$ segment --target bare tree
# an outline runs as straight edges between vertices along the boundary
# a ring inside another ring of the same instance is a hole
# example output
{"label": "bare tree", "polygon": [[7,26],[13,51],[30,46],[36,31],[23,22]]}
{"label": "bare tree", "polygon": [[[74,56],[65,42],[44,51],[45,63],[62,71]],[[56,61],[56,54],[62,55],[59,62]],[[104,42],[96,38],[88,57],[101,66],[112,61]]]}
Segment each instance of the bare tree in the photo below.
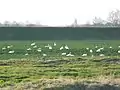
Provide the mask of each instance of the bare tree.
{"label": "bare tree", "polygon": [[101,26],[106,24],[106,21],[105,21],[99,17],[95,17],[93,20],[93,25],[97,26]]}
{"label": "bare tree", "polygon": [[110,12],[107,20],[108,20],[108,24],[110,24],[114,26],[116,26],[120,25],[120,10],[116,9],[117,10],[113,11]]}
{"label": "bare tree", "polygon": [[8,21],[4,21],[4,24],[2,24],[6,27],[10,26],[11,23]]}

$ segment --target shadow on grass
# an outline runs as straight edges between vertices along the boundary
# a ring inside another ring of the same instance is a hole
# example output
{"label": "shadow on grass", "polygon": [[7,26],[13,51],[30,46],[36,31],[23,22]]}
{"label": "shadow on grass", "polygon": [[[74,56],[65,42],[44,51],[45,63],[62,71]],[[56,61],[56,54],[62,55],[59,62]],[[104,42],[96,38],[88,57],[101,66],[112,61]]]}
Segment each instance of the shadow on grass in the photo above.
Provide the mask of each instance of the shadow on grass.
{"label": "shadow on grass", "polygon": [[93,60],[93,62],[99,62],[111,64],[120,64],[120,59],[114,58],[115,59],[108,58],[104,58],[106,59],[97,60]]}
{"label": "shadow on grass", "polygon": [[120,90],[120,86],[116,85],[102,84],[89,84],[91,85],[87,84],[75,84],[73,85],[67,85],[60,87],[56,87],[46,88],[43,90]]}
{"label": "shadow on grass", "polygon": [[78,63],[76,64],[80,63],[84,63],[86,60],[87,59],[78,58],[75,60],[47,60],[41,61],[38,63],[43,64],[56,65],[65,64],[69,63],[70,64],[74,64]]}

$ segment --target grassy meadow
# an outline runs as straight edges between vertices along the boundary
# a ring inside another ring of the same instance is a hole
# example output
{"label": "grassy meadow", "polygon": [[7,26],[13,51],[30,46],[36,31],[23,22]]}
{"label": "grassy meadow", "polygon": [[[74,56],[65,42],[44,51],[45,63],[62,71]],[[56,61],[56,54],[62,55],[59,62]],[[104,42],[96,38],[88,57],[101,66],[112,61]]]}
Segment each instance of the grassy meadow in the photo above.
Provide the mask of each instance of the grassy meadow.
{"label": "grassy meadow", "polygon": [[[57,41],[0,41],[0,90],[11,90],[11,88],[14,90],[70,90],[67,87],[66,89],[60,88],[57,87],[63,87],[65,88],[68,85],[77,85],[82,82],[87,83],[93,83],[112,84],[116,84],[120,85],[120,53],[118,52],[120,49],[120,41],[118,40],[89,40],[73,41],[67,40],[61,41],[55,40]],[[61,47],[66,45],[70,48],[68,49],[64,49],[60,50]],[[100,48],[105,48],[100,51],[101,52],[95,52]],[[52,50],[45,46],[47,45],[48,47],[48,43],[52,48]],[[71,53],[74,56],[66,56]],[[38,52],[38,47],[42,51]],[[13,53],[9,53],[9,51],[14,51]],[[66,53],[65,55],[61,55],[62,53]],[[86,56],[82,56],[83,54],[87,54]],[[35,45],[30,45],[35,42]],[[8,46],[12,46],[9,49]],[[32,50],[26,50],[30,48]],[[53,44],[56,43],[56,45]],[[92,50],[92,52],[89,51]],[[88,48],[90,49],[85,49]]]}

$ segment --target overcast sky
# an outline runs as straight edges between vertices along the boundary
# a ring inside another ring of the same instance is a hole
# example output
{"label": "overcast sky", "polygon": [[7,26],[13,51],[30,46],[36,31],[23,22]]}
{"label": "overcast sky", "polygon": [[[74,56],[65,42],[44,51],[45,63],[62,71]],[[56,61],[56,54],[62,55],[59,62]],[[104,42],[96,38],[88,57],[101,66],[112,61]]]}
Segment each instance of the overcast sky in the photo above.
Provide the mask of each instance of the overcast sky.
{"label": "overcast sky", "polygon": [[75,18],[77,19],[79,24],[86,23],[84,22],[91,21],[94,17],[95,16],[100,17],[105,20],[111,10],[120,9],[120,0],[0,0],[0,22],[2,22],[6,20],[10,21],[25,22],[27,21],[32,22],[39,22],[42,24],[50,25],[54,26],[63,25],[67,25],[72,24]]}

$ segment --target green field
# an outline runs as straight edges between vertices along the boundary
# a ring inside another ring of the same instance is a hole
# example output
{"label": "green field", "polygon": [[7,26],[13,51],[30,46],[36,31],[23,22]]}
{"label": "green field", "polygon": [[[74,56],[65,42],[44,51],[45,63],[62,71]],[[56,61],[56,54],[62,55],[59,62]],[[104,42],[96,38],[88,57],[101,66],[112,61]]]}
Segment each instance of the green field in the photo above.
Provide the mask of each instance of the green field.
{"label": "green field", "polygon": [[[43,90],[41,89],[48,90],[59,90],[57,89],[49,89],[52,87],[59,87],[64,86],[64,87],[70,84],[73,85],[76,83],[82,82],[98,82],[102,83],[106,81],[108,83],[114,83],[113,81],[116,80],[118,81],[114,84],[120,84],[119,77],[120,79],[120,53],[117,52],[120,50],[119,45],[120,45],[120,41],[114,40],[96,40],[90,41],[86,40],[82,41],[67,41],[69,40],[64,41],[60,41],[56,40],[57,41],[1,41],[0,44],[0,85],[1,89],[4,88],[7,90],[12,90],[9,88],[15,88],[15,90],[23,90],[27,88],[26,90],[30,90],[28,89],[32,88],[32,90]],[[66,49],[60,50],[60,46],[65,46],[66,44],[69,48],[67,51]],[[64,52],[69,55],[70,51],[74,56],[70,56],[62,55],[60,54]],[[95,51],[102,47],[104,47],[103,51],[97,52]],[[52,46],[52,49],[49,49],[43,46],[49,45]],[[41,52],[37,52],[37,48],[41,48]],[[13,53],[7,53],[12,50],[16,51]],[[35,45],[31,46],[31,42],[32,43],[35,42]],[[27,48],[31,48],[33,50],[28,51]],[[8,48],[6,47],[10,45],[12,45],[12,47]],[[54,42],[56,42],[56,46],[53,45]],[[87,54],[87,56],[82,56],[83,54]],[[36,45],[38,47],[34,48],[32,48]],[[92,50],[93,50],[92,54],[89,50]],[[104,54],[104,56],[100,56],[100,54]],[[3,47],[7,49],[2,50]],[[45,54],[48,56],[43,56],[43,54]],[[88,50],[85,49],[88,48],[90,49]],[[28,55],[24,54],[28,53]],[[70,89],[65,89],[68,90]]]}
{"label": "green field", "polygon": [[[105,56],[119,56],[118,50],[120,49],[120,46],[118,49],[118,45],[119,47],[120,45],[120,41],[111,40],[107,40],[101,41],[103,40],[98,40],[94,41],[96,40],[90,41],[86,40],[82,41],[83,40],[79,41],[73,41],[65,40],[67,41],[62,41],[58,40],[60,41],[2,41],[0,43],[0,49],[1,47],[0,54],[1,52],[0,57],[2,59],[19,58],[26,58],[25,54],[28,53],[30,54],[26,57],[31,57],[35,56],[42,57],[42,54],[45,53],[48,55],[46,56],[53,57],[51,56],[56,57],[61,57],[61,53],[66,52],[64,53],[68,53],[70,52],[74,54],[76,56],[80,56],[85,53],[89,54],[87,55],[89,56],[93,55],[92,54],[96,56],[99,56],[99,54],[105,54]],[[65,46],[66,44],[69,48],[69,50],[63,49],[65,50],[59,50],[61,46]],[[102,47],[105,49],[100,52],[101,53],[96,53],[96,50]],[[8,48],[6,47],[10,45],[14,46],[13,47],[9,49],[2,50],[3,47]],[[43,47],[49,44],[51,47],[52,45],[52,50],[48,50],[50,49]],[[29,44],[33,43],[34,42],[36,43],[37,48],[32,48],[34,47]],[[13,54],[8,54],[8,50],[9,52],[10,50],[14,50],[16,52]],[[42,51],[41,52],[37,52],[38,47],[39,49],[40,47]],[[57,45],[54,48],[53,43],[56,42]],[[28,47],[29,48],[33,49],[31,51],[27,51]],[[89,51],[91,48],[93,51],[93,53],[90,53]],[[99,48],[95,48],[96,45]],[[89,48],[89,50],[85,50],[87,49],[85,48]],[[109,47],[111,46],[112,48],[110,49]]]}

